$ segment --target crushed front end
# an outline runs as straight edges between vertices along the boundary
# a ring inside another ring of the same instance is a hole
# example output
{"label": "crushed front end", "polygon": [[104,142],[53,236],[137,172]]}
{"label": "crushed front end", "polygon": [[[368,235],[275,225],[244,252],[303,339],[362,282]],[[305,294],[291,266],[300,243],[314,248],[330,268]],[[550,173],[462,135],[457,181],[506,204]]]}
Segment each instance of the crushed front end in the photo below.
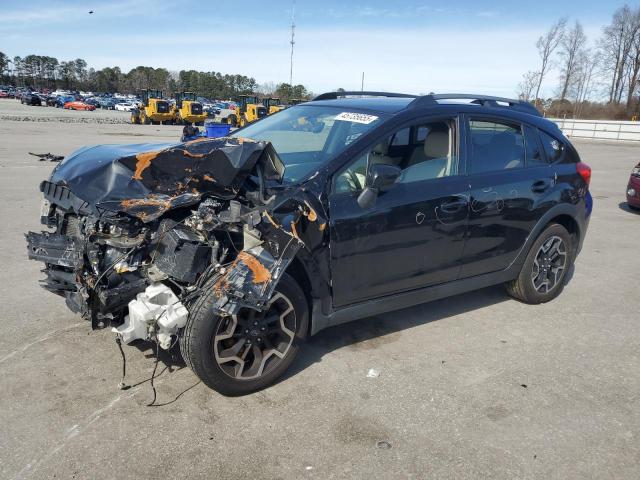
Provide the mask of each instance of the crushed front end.
{"label": "crushed front end", "polygon": [[44,263],[43,288],[63,297],[70,309],[91,321],[93,329],[113,325],[126,342],[138,339],[155,340],[163,349],[171,346],[187,320],[190,305],[205,292],[216,297],[214,307],[220,315],[232,315],[242,308],[260,309],[267,303],[284,271],[300,249],[322,237],[326,222],[321,203],[301,187],[287,188],[280,184],[284,167],[270,143],[238,138],[222,138],[167,145],[100,146],[82,149],[65,159],[40,186],[44,197],[41,221],[47,230],[27,233],[28,257]]}

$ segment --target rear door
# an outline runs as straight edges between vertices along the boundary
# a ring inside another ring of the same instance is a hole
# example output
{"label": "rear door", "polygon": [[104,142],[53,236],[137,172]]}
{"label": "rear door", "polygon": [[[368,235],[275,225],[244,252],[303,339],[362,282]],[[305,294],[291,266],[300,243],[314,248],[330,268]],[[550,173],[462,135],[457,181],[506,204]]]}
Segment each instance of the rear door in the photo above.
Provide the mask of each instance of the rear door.
{"label": "rear door", "polygon": [[554,173],[541,151],[537,130],[533,127],[518,122],[495,118],[470,116],[465,123],[467,131],[467,144],[469,163],[470,202],[467,239],[462,260],[461,278],[502,270],[506,268],[513,262],[538,219],[554,204],[549,195],[555,184]]}
{"label": "rear door", "polygon": [[[459,138],[456,117],[439,120],[423,120],[382,139],[335,175],[329,200],[330,206],[331,263],[334,306],[342,306],[377,297],[453,280],[458,277],[468,214],[468,184],[459,160]],[[395,186],[379,195],[375,206],[365,210],[358,205],[357,198],[363,187],[367,165],[367,161],[397,165],[403,169],[402,175]]]}

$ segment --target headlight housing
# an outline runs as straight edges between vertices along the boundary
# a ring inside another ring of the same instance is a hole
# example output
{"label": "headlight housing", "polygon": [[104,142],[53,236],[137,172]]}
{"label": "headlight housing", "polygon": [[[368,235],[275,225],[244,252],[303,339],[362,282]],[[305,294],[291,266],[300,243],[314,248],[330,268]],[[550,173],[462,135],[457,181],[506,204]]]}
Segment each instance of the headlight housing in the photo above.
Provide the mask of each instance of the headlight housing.
{"label": "headlight housing", "polygon": [[632,176],[635,176],[640,177],[640,165],[637,165],[639,166],[634,167],[631,173]]}

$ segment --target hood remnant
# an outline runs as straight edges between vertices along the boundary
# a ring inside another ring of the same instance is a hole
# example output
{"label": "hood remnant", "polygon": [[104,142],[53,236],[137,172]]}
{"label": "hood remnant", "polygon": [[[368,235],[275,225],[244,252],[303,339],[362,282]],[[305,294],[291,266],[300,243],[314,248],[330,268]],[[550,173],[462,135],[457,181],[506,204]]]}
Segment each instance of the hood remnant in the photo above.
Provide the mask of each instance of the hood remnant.
{"label": "hood remnant", "polygon": [[197,203],[203,195],[209,194],[224,198],[233,198],[257,165],[261,168],[265,179],[280,180],[285,168],[270,143],[238,138],[205,139],[179,144],[105,145],[81,149],[64,160],[53,172],[50,182],[67,188],[73,195],[87,203],[89,208],[97,215],[104,210],[127,213],[147,222],[157,219],[169,210]]}
{"label": "hood remnant", "polygon": [[285,167],[270,143],[238,138],[204,138],[185,143],[156,145],[106,145],[84,148],[67,157],[40,186],[45,198],[41,219],[48,231],[27,234],[29,258],[45,262],[44,288],[64,297],[69,308],[91,320],[94,329],[112,324],[127,344],[136,339],[156,340],[161,348],[169,348],[185,324],[190,307],[203,295],[214,296],[213,308],[221,315],[234,315],[244,308],[259,310],[266,306],[286,269],[303,248],[310,254],[325,244],[327,216],[321,201],[301,186],[289,187],[280,184]]}

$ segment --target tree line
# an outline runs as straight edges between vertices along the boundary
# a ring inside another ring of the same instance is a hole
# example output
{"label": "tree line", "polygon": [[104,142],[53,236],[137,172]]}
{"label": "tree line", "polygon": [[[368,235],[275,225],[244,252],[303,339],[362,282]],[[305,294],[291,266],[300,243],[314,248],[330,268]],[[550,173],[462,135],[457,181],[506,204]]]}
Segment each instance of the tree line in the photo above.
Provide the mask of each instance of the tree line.
{"label": "tree line", "polygon": [[265,96],[278,96],[286,102],[291,98],[307,98],[311,93],[302,85],[291,86],[285,83],[278,84],[270,83],[259,85],[253,77],[236,74],[225,74],[213,71],[207,72],[192,70],[172,71],[162,68],[139,66],[125,73],[117,66],[104,68],[97,70],[88,66],[86,61],[80,58],[67,61],[60,61],[54,57],[38,55],[16,56],[12,59],[0,51],[0,83],[8,83],[18,87],[29,87],[35,89],[58,89],[112,93],[136,93],[145,89],[154,89],[163,90],[167,96],[176,91],[192,91],[202,96],[214,99],[228,99],[244,94],[260,93]]}
{"label": "tree line", "polygon": [[[609,24],[604,27],[600,36],[590,44],[581,24],[577,19],[571,25],[566,17],[558,19],[536,42],[539,59],[538,68],[525,73],[518,87],[520,98],[534,103],[550,115],[560,115],[577,117],[626,118],[640,113],[640,7],[634,8],[625,5],[614,12]],[[555,69],[558,73],[554,97],[545,99],[539,97],[543,82]]]}

